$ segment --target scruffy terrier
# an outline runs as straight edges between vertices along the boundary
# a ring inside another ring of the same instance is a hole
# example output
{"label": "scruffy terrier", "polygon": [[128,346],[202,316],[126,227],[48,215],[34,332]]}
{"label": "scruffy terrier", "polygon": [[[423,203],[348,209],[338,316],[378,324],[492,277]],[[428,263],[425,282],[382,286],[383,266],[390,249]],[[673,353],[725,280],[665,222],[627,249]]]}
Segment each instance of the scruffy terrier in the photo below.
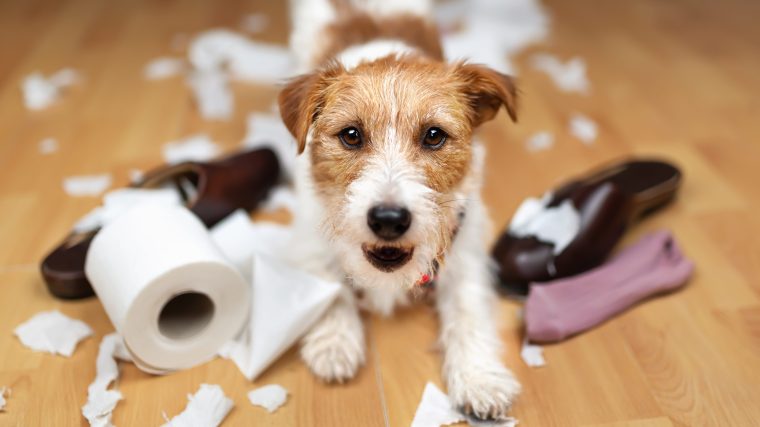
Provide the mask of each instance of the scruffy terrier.
{"label": "scruffy terrier", "polygon": [[494,117],[502,105],[514,120],[517,94],[511,78],[481,65],[444,62],[439,38],[432,20],[431,0],[291,0],[293,27],[291,46],[307,73],[290,81],[278,97],[281,116],[300,147],[296,179],[300,207],[293,222],[298,239],[290,254],[305,269],[345,284],[342,295],[302,340],[301,356],[316,375],[327,381],[344,381],[353,377],[365,359],[365,345],[359,305],[388,316],[396,305],[406,303],[410,290],[434,280],[436,302],[442,324],[443,373],[452,402],[478,418],[504,418],[521,387],[500,359],[500,341],[492,314],[494,300],[487,248],[489,220],[480,196],[484,148],[472,141],[473,128]]}

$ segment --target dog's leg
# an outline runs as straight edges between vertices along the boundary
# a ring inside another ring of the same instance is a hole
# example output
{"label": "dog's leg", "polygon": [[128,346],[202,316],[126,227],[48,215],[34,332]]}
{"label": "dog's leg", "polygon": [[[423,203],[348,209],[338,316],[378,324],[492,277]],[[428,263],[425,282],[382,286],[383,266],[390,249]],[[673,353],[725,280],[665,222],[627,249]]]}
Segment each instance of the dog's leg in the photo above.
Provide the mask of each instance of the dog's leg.
{"label": "dog's leg", "polygon": [[488,271],[489,259],[483,248],[482,221],[477,217],[486,218],[481,205],[467,211],[467,218],[461,228],[439,277],[437,285],[437,304],[441,321],[441,339],[444,351],[443,374],[452,403],[466,412],[482,419],[502,419],[506,417],[511,405],[521,390],[520,385],[511,372],[505,367],[500,359],[501,343],[493,314],[493,306],[496,298],[491,285],[491,276]]}
{"label": "dog's leg", "polygon": [[330,382],[342,382],[354,377],[359,367],[365,362],[365,350],[364,335],[362,325],[354,295],[348,287],[344,287],[340,295],[318,323],[314,325],[301,341],[301,355],[314,374],[323,380]]}

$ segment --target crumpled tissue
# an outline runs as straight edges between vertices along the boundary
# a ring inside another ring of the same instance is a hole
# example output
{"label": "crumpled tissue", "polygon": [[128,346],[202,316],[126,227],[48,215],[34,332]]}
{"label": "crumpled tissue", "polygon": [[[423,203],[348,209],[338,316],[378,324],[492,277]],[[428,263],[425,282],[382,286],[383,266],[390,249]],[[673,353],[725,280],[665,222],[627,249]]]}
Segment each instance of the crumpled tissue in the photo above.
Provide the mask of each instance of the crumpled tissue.
{"label": "crumpled tissue", "polygon": [[119,371],[116,359],[132,361],[121,337],[116,333],[112,333],[103,337],[99,349],[96,362],[96,376],[93,382],[88,386],[88,400],[82,408],[82,413],[92,427],[112,427],[111,419],[112,413],[118,403],[122,398],[122,394],[116,389],[108,389],[111,383],[119,377]]}
{"label": "crumpled tissue", "polygon": [[574,57],[564,63],[555,56],[548,54],[536,54],[531,59],[532,67],[545,73],[550,77],[558,88],[565,92],[575,92],[587,95],[590,91],[590,84],[586,75],[586,65],[584,60],[579,57]]}
{"label": "crumpled tissue", "polygon": [[563,252],[566,247],[571,243],[580,230],[581,220],[580,215],[571,200],[566,200],[556,207],[547,207],[551,199],[551,194],[546,194],[542,199],[532,198],[525,199],[513,216],[508,229],[510,233],[518,237],[535,236],[538,240],[554,244],[553,253],[557,255]]}
{"label": "crumpled tissue", "polygon": [[102,174],[98,175],[91,175],[73,176],[64,178],[62,185],[64,190],[68,195],[76,197],[88,197],[98,196],[111,186],[112,180],[112,176],[109,174]]}
{"label": "crumpled tissue", "polygon": [[33,350],[62,355],[68,357],[72,355],[78,343],[93,334],[92,329],[84,322],[66,316],[57,310],[39,313],[17,327],[13,332],[25,346]]}
{"label": "crumpled tissue", "polygon": [[250,391],[247,395],[251,404],[263,407],[270,413],[274,412],[287,401],[288,390],[277,384],[270,384]]}
{"label": "crumpled tissue", "polygon": [[61,89],[75,84],[82,80],[78,72],[70,68],[66,68],[59,71],[46,78],[41,73],[37,72],[31,74],[24,79],[21,86],[25,106],[30,110],[41,110],[46,108],[58,99],[60,95]]}
{"label": "crumpled tissue", "polygon": [[204,134],[197,134],[166,143],[162,148],[163,156],[166,162],[170,164],[175,164],[187,161],[207,161],[218,155],[220,151],[218,145],[214,143],[208,135]]}
{"label": "crumpled tissue", "polygon": [[199,390],[193,395],[188,395],[188,403],[184,411],[166,422],[163,427],[216,427],[222,422],[234,406],[234,402],[225,395],[221,387],[217,385],[201,384]]}
{"label": "crumpled tissue", "polygon": [[526,364],[531,367],[542,367],[546,365],[545,360],[543,356],[543,347],[539,345],[531,344],[526,337],[523,341],[520,354],[523,360]]}
{"label": "crumpled tissue", "polygon": [[254,379],[317,321],[339,293],[340,284],[326,281],[290,266],[270,256],[256,253],[253,258],[253,267],[251,301],[251,313],[248,325],[241,336],[223,346],[219,352],[220,356],[233,360],[244,375],[250,380]]}

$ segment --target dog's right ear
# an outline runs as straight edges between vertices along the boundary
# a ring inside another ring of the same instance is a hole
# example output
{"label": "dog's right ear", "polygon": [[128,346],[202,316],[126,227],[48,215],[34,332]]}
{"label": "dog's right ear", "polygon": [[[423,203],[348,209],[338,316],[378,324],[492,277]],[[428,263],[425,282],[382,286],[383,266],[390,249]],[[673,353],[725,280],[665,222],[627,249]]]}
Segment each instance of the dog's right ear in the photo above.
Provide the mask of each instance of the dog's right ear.
{"label": "dog's right ear", "polygon": [[316,118],[324,100],[325,91],[331,81],[339,72],[341,68],[333,66],[325,70],[299,76],[289,81],[280,93],[278,99],[280,114],[285,125],[297,141],[299,154],[303,152],[309,128]]}

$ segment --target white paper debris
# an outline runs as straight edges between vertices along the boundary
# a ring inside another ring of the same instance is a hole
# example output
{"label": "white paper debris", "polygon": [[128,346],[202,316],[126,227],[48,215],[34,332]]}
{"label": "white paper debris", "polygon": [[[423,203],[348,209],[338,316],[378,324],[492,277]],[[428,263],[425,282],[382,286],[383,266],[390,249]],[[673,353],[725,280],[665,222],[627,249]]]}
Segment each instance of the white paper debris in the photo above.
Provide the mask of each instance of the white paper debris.
{"label": "white paper debris", "polygon": [[72,355],[78,343],[93,334],[93,330],[85,323],[68,317],[56,310],[39,313],[17,327],[13,332],[25,346],[33,350],[62,355],[68,357]]}
{"label": "white paper debris", "polygon": [[244,36],[227,30],[216,29],[207,31],[201,34],[193,40],[188,50],[188,58],[198,72],[217,72],[227,69],[233,78],[264,83],[277,83],[294,74],[295,69],[294,60],[289,50],[285,47],[252,41]]}
{"label": "white paper debris", "polygon": [[169,78],[183,74],[186,69],[185,59],[168,57],[159,57],[149,62],[143,69],[143,76],[148,80],[157,80]]}
{"label": "white paper debris", "polygon": [[41,140],[38,145],[38,149],[41,154],[46,155],[54,153],[58,151],[59,145],[58,141],[54,138],[46,138]]}
{"label": "white paper debris", "polygon": [[530,137],[526,141],[525,145],[527,150],[531,152],[543,151],[551,148],[554,144],[554,137],[552,133],[547,131],[543,131],[535,134]]}
{"label": "white paper debris", "polygon": [[60,95],[61,89],[74,84],[81,80],[79,73],[72,69],[63,69],[46,78],[41,73],[37,72],[31,74],[24,79],[21,86],[25,106],[30,110],[41,110],[46,108],[58,99]]}
{"label": "white paper debris", "polygon": [[297,154],[297,143],[283,123],[279,115],[255,112],[248,115],[246,136],[243,141],[244,148],[255,148],[268,147],[276,153],[285,177],[292,179],[296,162]]}
{"label": "white paper debris", "polygon": [[236,211],[214,226],[210,233],[212,239],[226,257],[241,273],[245,278],[250,279],[252,271],[251,267],[254,254],[264,254],[275,258],[282,257],[286,250],[292,234],[292,228],[269,222],[252,222],[248,213],[242,209]]}
{"label": "white paper debris", "polygon": [[420,402],[410,427],[438,427],[465,421],[465,416],[457,410],[453,408],[447,395],[431,382],[427,382]]}
{"label": "white paper debris", "polygon": [[590,85],[587,79],[585,61],[579,57],[575,57],[563,63],[555,56],[548,54],[536,54],[531,59],[532,66],[536,69],[545,72],[554,82],[559,89],[566,92],[575,92],[587,95],[590,91]]}
{"label": "white paper debris", "polygon": [[0,388],[0,412],[1,412],[5,411],[6,401],[5,396],[7,391],[11,390],[3,386],[1,387]]}
{"label": "white paper debris", "polygon": [[274,412],[286,402],[288,394],[287,390],[281,386],[276,384],[271,384],[253,390],[248,393],[248,400],[254,405],[260,406],[266,409],[270,413]]}
{"label": "white paper debris", "polygon": [[566,200],[556,207],[547,207],[550,199],[547,194],[542,200],[534,198],[527,198],[516,211],[509,226],[509,232],[517,237],[535,236],[538,240],[554,244],[553,253],[559,255],[573,240],[580,230],[581,219],[571,200]]}
{"label": "white paper debris", "polygon": [[184,411],[167,422],[163,427],[215,427],[222,423],[222,422],[234,406],[234,402],[225,395],[221,387],[217,385],[201,384],[199,390],[193,395],[188,395],[188,403]]}
{"label": "white paper debris", "polygon": [[138,205],[147,203],[156,204],[179,205],[183,202],[177,190],[173,188],[158,188],[152,189],[130,188],[123,188],[111,191],[105,194],[102,206],[95,208],[83,217],[74,225],[73,230],[76,232],[88,232],[99,228],[109,223],[128,210]]}
{"label": "white paper debris", "polygon": [[521,351],[520,353],[521,357],[526,364],[531,367],[542,367],[546,365],[545,360],[543,356],[543,347],[539,345],[531,344],[526,337],[523,341]]}
{"label": "white paper debris", "polygon": [[164,144],[162,149],[164,158],[167,163],[172,164],[180,163],[186,161],[207,161],[219,154],[220,150],[218,146],[205,134],[198,134]]}
{"label": "white paper debris", "polygon": [[298,202],[294,191],[291,187],[280,185],[271,190],[269,196],[263,203],[261,207],[264,212],[272,212],[282,208],[287,210],[292,213],[295,212]]}
{"label": "white paper debris", "polygon": [[93,175],[75,176],[64,178],[63,183],[63,189],[68,195],[78,197],[97,196],[104,192],[107,188],[111,186],[112,180],[112,176],[109,174],[101,174],[99,175]]}
{"label": "white paper debris", "polygon": [[242,18],[240,25],[241,30],[253,34],[263,32],[269,24],[269,17],[262,13],[253,13],[247,15]]}
{"label": "white paper debris", "polygon": [[254,254],[251,300],[251,316],[248,324],[241,337],[224,345],[219,352],[220,356],[233,360],[241,371],[249,380],[253,380],[280,355],[292,345],[325,312],[340,291],[340,283],[328,282],[285,264],[272,257]]}
{"label": "white paper debris", "polygon": [[593,144],[598,135],[598,131],[597,124],[589,118],[581,114],[575,114],[570,118],[569,125],[569,130],[571,134],[582,142],[587,145]]}
{"label": "white paper debris", "polygon": [[192,90],[201,115],[204,119],[211,120],[229,120],[232,116],[234,109],[234,100],[232,92],[230,88],[227,76],[221,71],[210,70],[206,71],[193,72],[188,78],[187,82]]}
{"label": "white paper debris", "polygon": [[121,337],[115,332],[102,337],[96,361],[96,376],[93,382],[88,386],[88,400],[82,408],[82,413],[92,427],[112,427],[111,416],[117,404],[123,398],[119,390],[107,388],[119,377],[119,371],[116,359],[131,361],[131,357],[128,352]]}
{"label": "white paper debris", "polygon": [[515,73],[509,58],[527,46],[544,38],[548,33],[548,17],[537,0],[522,0],[500,1],[485,0],[465,1],[460,0],[446,3],[436,7],[437,17],[442,28],[447,29],[461,28],[458,32],[446,32],[442,38],[445,53],[448,60],[469,59],[473,62],[484,64],[504,73]]}

